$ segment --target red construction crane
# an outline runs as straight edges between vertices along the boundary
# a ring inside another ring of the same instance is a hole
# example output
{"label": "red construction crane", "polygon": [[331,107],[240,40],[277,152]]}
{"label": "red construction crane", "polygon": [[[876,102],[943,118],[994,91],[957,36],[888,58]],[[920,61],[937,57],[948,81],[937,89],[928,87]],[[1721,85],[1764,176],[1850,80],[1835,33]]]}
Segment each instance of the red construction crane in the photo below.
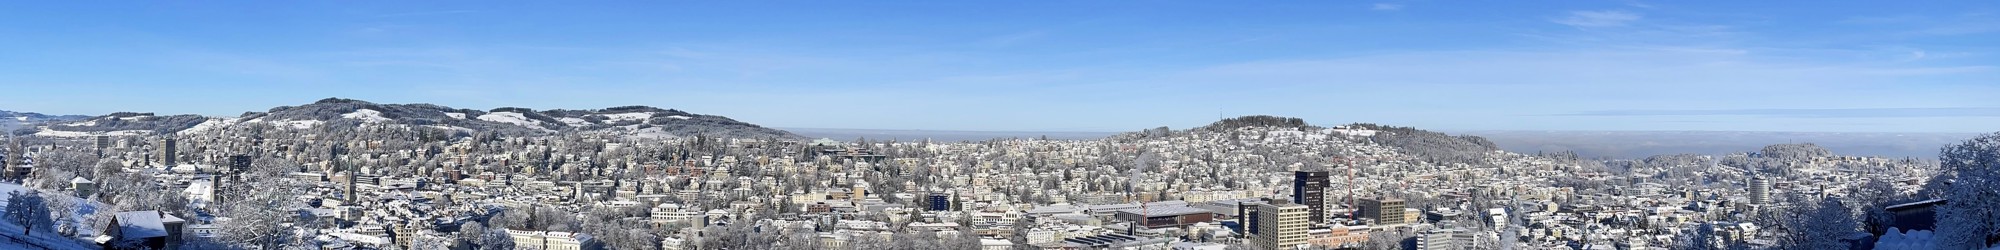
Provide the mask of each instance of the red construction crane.
{"label": "red construction crane", "polygon": [[1347,164],[1347,179],[1346,183],[1348,186],[1344,189],[1347,189],[1349,194],[1347,198],[1347,205],[1349,210],[1350,220],[1355,220],[1357,215],[1356,214],[1359,210],[1355,203],[1355,197],[1354,190],[1356,185],[1354,181],[1355,171],[1358,167],[1355,163],[1356,158],[1365,158],[1374,159],[1371,157],[1356,157],[1336,156],[1329,159],[1332,160],[1345,160]]}

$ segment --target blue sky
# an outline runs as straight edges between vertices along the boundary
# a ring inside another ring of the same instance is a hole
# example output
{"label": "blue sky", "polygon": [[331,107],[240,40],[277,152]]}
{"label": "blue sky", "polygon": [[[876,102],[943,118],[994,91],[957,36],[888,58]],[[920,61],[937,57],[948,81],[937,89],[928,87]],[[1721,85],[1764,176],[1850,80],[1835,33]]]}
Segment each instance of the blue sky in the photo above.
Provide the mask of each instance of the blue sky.
{"label": "blue sky", "polygon": [[334,96],[386,103],[431,103],[478,110],[509,106],[543,109],[647,105],[720,115],[774,127],[1045,131],[1127,131],[1158,126],[1182,128],[1206,124],[1221,115],[1267,114],[1300,117],[1319,124],[1368,122],[1444,130],[1653,130],[1989,132],[2000,129],[2000,2],[1802,1],[1550,1],[1546,2],[1322,1],[1269,3],[1133,1],[1014,2],[987,4],[941,1],[654,3],[331,2],[327,3],[232,2],[81,3],[53,2],[0,3],[0,109],[61,114],[100,114],[123,111],[230,116]]}

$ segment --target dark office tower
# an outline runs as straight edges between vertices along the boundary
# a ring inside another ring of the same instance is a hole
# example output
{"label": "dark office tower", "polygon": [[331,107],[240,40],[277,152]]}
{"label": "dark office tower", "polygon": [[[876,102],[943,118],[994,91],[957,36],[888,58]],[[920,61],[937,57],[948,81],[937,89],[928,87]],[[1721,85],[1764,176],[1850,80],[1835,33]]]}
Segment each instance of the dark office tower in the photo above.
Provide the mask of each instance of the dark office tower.
{"label": "dark office tower", "polygon": [[1308,216],[1312,225],[1318,225],[1326,223],[1325,191],[1330,185],[1329,175],[1327,171],[1295,171],[1294,176],[1292,201],[1308,207]]}
{"label": "dark office tower", "polygon": [[162,151],[161,157],[164,163],[165,167],[170,169],[176,165],[176,140],[170,137],[163,140]]}
{"label": "dark office tower", "polygon": [[928,197],[929,205],[928,207],[930,211],[945,211],[950,210],[950,199],[949,194],[943,193],[931,193]]}

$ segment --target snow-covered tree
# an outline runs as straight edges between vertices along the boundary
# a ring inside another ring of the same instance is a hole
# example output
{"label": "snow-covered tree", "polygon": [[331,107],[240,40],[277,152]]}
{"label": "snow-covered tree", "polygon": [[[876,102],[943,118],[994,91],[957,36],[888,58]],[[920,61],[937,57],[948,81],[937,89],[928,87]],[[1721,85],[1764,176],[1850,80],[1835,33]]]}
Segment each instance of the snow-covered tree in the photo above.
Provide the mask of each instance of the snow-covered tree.
{"label": "snow-covered tree", "polygon": [[[506,233],[505,229],[496,227],[492,227],[487,229],[480,235],[478,243],[481,249],[494,250],[515,249],[516,247],[510,235]],[[540,246],[531,246],[535,248]],[[524,247],[531,247],[529,246],[521,246]]]}
{"label": "snow-covered tree", "polygon": [[452,247],[452,240],[444,237],[435,237],[425,235],[427,236],[412,236],[416,238],[411,240],[411,249],[447,249]]}
{"label": "snow-covered tree", "polygon": [[53,221],[50,217],[50,211],[44,199],[38,191],[29,190],[25,192],[17,191],[9,192],[4,216],[7,221],[23,227],[25,235],[32,235],[33,231],[41,230],[46,231],[52,228]]}
{"label": "snow-covered tree", "polygon": [[485,225],[475,221],[473,222],[465,222],[459,226],[458,239],[462,241],[474,244],[480,243],[480,240],[486,230]]}
{"label": "snow-covered tree", "polygon": [[62,235],[68,236],[76,234],[79,225],[75,222],[77,213],[81,206],[78,200],[59,193],[43,193],[42,197],[50,212],[51,219],[55,222],[55,231]]}
{"label": "snow-covered tree", "polygon": [[1905,200],[1906,196],[1896,188],[1894,184],[1884,178],[1874,178],[1854,188],[1849,195],[1850,199],[1843,201],[1849,202],[1852,207],[1856,208],[1865,228],[1870,232],[1880,232],[1886,229],[1893,221],[1893,215],[1886,211],[1886,207]]}
{"label": "snow-covered tree", "polygon": [[1716,244],[1717,240],[1713,225],[1707,223],[1703,223],[1683,233],[1679,239],[1680,241],[1674,249],[1681,250],[1719,250]]}
{"label": "snow-covered tree", "polygon": [[1959,144],[1943,148],[1940,153],[1941,167],[1953,177],[1944,196],[1950,201],[1937,208],[1937,245],[1943,249],[1981,249],[2000,239],[2000,132],[1972,138]]}
{"label": "snow-covered tree", "polygon": [[1824,198],[1815,204],[1802,216],[1788,220],[1786,237],[1781,238],[1780,249],[1845,249],[1849,247],[1841,240],[1859,231],[1860,225],[1852,209],[1838,198]]}
{"label": "snow-covered tree", "polygon": [[254,246],[258,248],[274,248],[294,237],[290,228],[284,225],[297,216],[294,212],[305,207],[305,203],[293,198],[302,190],[284,179],[258,176],[244,179],[239,188],[227,189],[224,193],[234,198],[224,203],[211,206],[212,211],[229,219],[219,223],[219,237],[222,241],[242,246]]}

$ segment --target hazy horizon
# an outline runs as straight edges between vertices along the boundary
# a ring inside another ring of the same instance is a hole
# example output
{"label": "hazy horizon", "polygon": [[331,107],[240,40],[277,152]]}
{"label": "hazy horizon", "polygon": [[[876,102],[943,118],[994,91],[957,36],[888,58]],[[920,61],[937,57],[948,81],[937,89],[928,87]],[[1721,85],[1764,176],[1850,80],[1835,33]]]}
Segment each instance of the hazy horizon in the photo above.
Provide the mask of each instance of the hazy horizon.
{"label": "hazy horizon", "polygon": [[[1756,151],[1767,145],[1793,143],[1813,143],[1843,155],[1928,158],[1936,156],[1938,148],[1982,133],[1917,132],[1913,133],[1889,132],[1792,132],[1770,131],[1487,131],[1439,131],[1452,134],[1481,136],[1510,152],[1528,154],[1569,151],[1588,158],[1638,159],[1656,155],[1687,154],[1718,155]],[[1095,132],[1061,131],[970,131],[816,128],[790,128],[777,128],[812,138],[826,138],[844,141],[856,139],[912,141],[926,139],[937,141],[977,141],[999,138],[1046,138],[1060,140],[1091,140],[1131,131]]]}

